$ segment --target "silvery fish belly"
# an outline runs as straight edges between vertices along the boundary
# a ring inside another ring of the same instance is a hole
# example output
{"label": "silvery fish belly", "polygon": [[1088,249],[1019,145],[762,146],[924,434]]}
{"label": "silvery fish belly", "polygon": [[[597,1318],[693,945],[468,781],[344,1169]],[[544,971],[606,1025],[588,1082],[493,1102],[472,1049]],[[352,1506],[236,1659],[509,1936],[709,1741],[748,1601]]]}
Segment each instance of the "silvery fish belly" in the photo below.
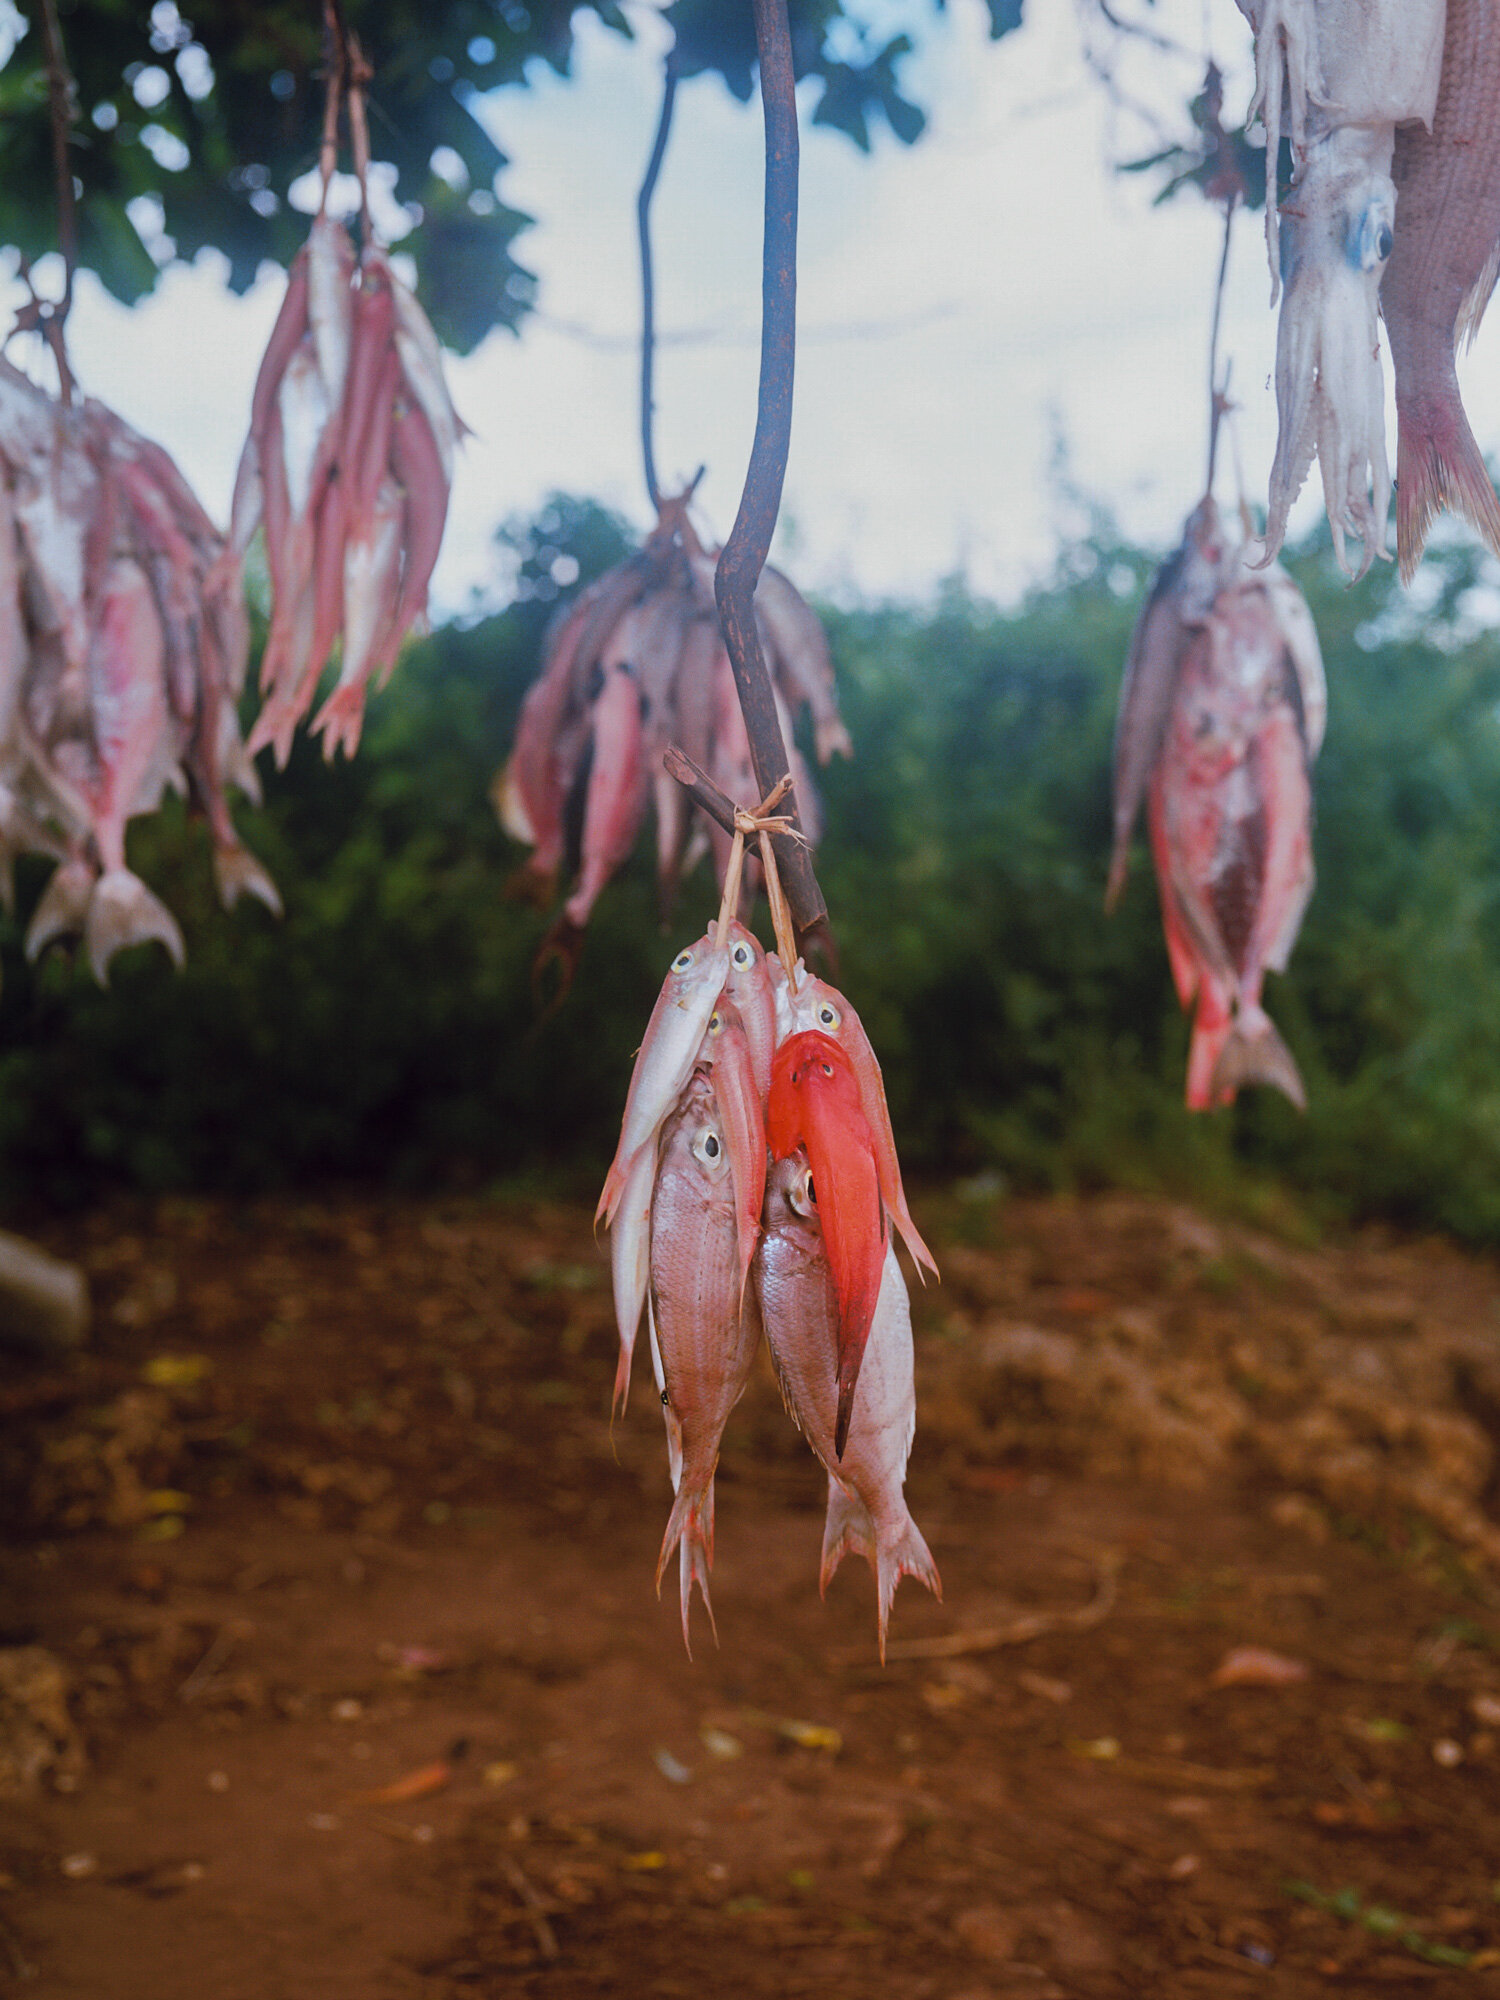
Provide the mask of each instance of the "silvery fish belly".
{"label": "silvery fish belly", "polygon": [[1397,546],[1402,578],[1411,580],[1434,516],[1446,506],[1462,514],[1500,555],[1500,506],[1460,397],[1455,361],[1459,340],[1473,341],[1500,268],[1500,11],[1491,0],[1448,0],[1441,78],[1430,129],[1415,124],[1398,131],[1392,166],[1398,201],[1396,242],[1380,293],[1394,367],[1398,424],[1397,471]]}
{"label": "silvery fish belly", "polygon": [[879,1644],[883,1660],[891,1604],[901,1575],[915,1576],[940,1598],[941,1583],[929,1550],[906,1505],[902,1484],[915,1427],[914,1370],[909,1301],[893,1248],[888,1251],[875,1315],[860,1371],[843,1458],[836,1457],[838,1304],[823,1244],[815,1191],[805,1154],[797,1152],[769,1169],[763,1239],[756,1259],[755,1282],[763,1323],[788,1409],[830,1476],[819,1588],[825,1590],[844,1555],[853,1549],[869,1561],[877,1580]]}
{"label": "silvery fish belly", "polygon": [[739,1247],[729,1146],[709,1076],[695,1071],[662,1130],[651,1213],[649,1326],[668,1437],[670,1467],[676,1497],[657,1566],[657,1587],[674,1548],[678,1548],[683,1631],[688,1650],[691,1585],[697,1583],[713,1623],[707,1576],[713,1559],[714,1507],[713,1479],[725,1423],[746,1384],[760,1335],[754,1310],[742,1312]]}
{"label": "silvery fish belly", "polygon": [[[1382,279],[1399,225],[1391,167],[1397,125],[1433,120],[1446,16],[1440,0],[1239,0],[1256,33],[1257,95],[1267,135],[1267,228],[1275,295],[1284,286],[1277,342],[1278,441],[1270,481],[1266,547],[1273,556],[1284,540],[1288,514],[1315,456],[1319,460],[1335,552],[1346,574],[1361,576],[1384,547],[1391,486],[1385,442],[1377,309]],[[1291,193],[1278,214],[1274,197],[1276,162],[1283,121],[1293,143],[1294,177]],[[1351,535],[1362,545],[1356,557],[1347,546]]]}
{"label": "silvery fish belly", "polygon": [[1276,594],[1256,572],[1241,572],[1240,580],[1225,589],[1205,630],[1188,650],[1151,791],[1151,833],[1173,976],[1184,1009],[1196,1004],[1186,1098],[1194,1110],[1230,1102],[1241,1083],[1271,1082],[1302,1108],[1306,1097],[1293,1059],[1259,1003],[1264,973],[1284,969],[1312,888],[1310,755],[1301,670],[1279,620]]}

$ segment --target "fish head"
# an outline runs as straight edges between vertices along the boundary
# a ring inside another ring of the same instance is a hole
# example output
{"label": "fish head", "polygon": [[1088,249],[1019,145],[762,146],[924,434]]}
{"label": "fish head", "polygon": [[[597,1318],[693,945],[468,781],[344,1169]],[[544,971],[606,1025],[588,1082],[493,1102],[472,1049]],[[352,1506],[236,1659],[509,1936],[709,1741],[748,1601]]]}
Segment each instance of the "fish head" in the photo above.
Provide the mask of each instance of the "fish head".
{"label": "fish head", "polygon": [[689,1174],[716,1189],[728,1178],[730,1167],[729,1151],[709,1076],[701,1069],[694,1071],[667,1126],[661,1146],[659,1174],[671,1171]]}
{"label": "fish head", "polygon": [[776,1010],[771,968],[780,962],[767,954],[755,935],[736,919],[728,925],[729,971],[725,991],[740,1015],[749,1044],[757,1085],[763,1098],[769,1088],[770,1068],[776,1036]]}
{"label": "fish head", "polygon": [[712,984],[715,997],[722,989],[726,976],[727,950],[719,946],[711,930],[675,955],[669,966],[662,991],[670,1004],[680,1007],[690,1007],[704,995],[706,989]]}
{"label": "fish head", "polygon": [[798,1147],[784,1158],[773,1162],[768,1169],[765,1195],[764,1218],[766,1232],[786,1235],[806,1231],[821,1241],[821,1223],[818,1214],[812,1173],[805,1150]]}
{"label": "fish head", "polygon": [[810,1107],[817,1106],[826,1119],[843,1120],[855,1115],[864,1126],[857,1082],[845,1050],[830,1035],[816,1030],[805,1030],[790,1035],[774,1053],[767,1113],[767,1133],[773,1156],[782,1158],[803,1140]]}

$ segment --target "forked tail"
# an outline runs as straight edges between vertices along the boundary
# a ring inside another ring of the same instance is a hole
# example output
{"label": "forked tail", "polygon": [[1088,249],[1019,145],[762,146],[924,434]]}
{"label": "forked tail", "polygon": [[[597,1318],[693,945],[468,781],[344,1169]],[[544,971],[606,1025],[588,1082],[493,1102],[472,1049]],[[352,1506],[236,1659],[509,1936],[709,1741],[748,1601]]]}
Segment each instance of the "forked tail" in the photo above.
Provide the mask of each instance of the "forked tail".
{"label": "forked tail", "polygon": [[713,1559],[714,1521],[714,1489],[712,1475],[700,1494],[684,1485],[678,1493],[665,1533],[656,1573],[656,1587],[659,1596],[662,1579],[674,1548],[678,1548],[682,1627],[685,1647],[691,1659],[690,1616],[692,1586],[696,1583],[701,1594],[717,1647],[718,1639],[709,1590],[709,1574]]}
{"label": "forked tail", "polygon": [[1431,527],[1439,513],[1449,508],[1466,518],[1496,555],[1500,555],[1500,503],[1460,402],[1455,379],[1450,396],[1423,396],[1398,406],[1397,497],[1397,543],[1400,577],[1406,585],[1412,581]]}
{"label": "forked tail", "polygon": [[819,1582],[822,1595],[845,1554],[852,1551],[865,1557],[874,1572],[877,1584],[879,1656],[884,1665],[890,1610],[900,1578],[905,1574],[921,1581],[941,1602],[942,1588],[938,1570],[921,1533],[902,1501],[902,1519],[883,1537],[863,1499],[831,1474]]}
{"label": "forked tail", "polygon": [[1259,1008],[1242,1007],[1213,1063],[1207,1091],[1211,1103],[1228,1104],[1241,1086],[1254,1083],[1267,1084],[1279,1089],[1300,1111],[1306,1111],[1306,1092],[1295,1060],[1273,1023]]}

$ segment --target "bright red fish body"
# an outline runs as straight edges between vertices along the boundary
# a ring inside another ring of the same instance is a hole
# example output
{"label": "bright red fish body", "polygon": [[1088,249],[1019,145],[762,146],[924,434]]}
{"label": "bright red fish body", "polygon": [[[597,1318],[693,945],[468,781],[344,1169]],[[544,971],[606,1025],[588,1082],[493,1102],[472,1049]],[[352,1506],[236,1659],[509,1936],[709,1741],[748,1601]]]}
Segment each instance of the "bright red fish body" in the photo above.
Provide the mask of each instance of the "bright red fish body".
{"label": "bright red fish body", "polygon": [[874,1144],[853,1065],[841,1044],[817,1030],[790,1035],[775,1052],[767,1114],[767,1139],[773,1158],[784,1159],[802,1145],[811,1167],[829,1266],[833,1274],[839,1303],[838,1390],[834,1451],[843,1454],[860,1366],[877,1305],[889,1236]]}

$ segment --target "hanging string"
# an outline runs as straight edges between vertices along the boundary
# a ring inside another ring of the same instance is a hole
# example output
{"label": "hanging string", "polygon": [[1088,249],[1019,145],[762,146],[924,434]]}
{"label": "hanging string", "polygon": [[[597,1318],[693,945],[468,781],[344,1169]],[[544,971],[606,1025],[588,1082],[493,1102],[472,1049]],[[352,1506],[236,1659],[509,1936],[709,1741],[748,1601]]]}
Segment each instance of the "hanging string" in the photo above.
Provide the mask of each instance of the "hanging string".
{"label": "hanging string", "polygon": [[64,288],[60,301],[46,302],[39,297],[31,280],[29,266],[22,260],[21,273],[30,293],[29,322],[45,336],[58,369],[61,402],[68,407],[73,399],[74,380],[66,355],[64,327],[71,308],[78,251],[76,204],[73,173],[69,155],[69,136],[75,113],[76,85],[65,59],[55,0],[42,0],[41,13],[46,59],[53,159],[58,211],[58,242],[64,265]]}
{"label": "hanging string", "polygon": [[654,398],[654,288],[650,228],[650,211],[671,128],[678,77],[676,46],[668,54],[663,65],[663,93],[661,110],[653,147],[637,200],[637,213],[642,291],[641,380],[641,433],[645,479],[650,501],[659,514],[662,502],[656,472],[653,445]]}
{"label": "hanging string", "polygon": [[[765,198],[761,354],[757,422],[739,510],[715,573],[715,596],[748,736],[756,782],[767,795],[791,766],[754,615],[754,592],[767,556],[780,505],[790,440],[795,351],[796,251],[799,151],[794,72],[786,0],[753,0],[765,131]],[[801,831],[794,790],[785,795],[789,832],[772,835],[791,914],[804,946],[811,937],[831,948],[826,906],[805,841],[790,836]]]}

